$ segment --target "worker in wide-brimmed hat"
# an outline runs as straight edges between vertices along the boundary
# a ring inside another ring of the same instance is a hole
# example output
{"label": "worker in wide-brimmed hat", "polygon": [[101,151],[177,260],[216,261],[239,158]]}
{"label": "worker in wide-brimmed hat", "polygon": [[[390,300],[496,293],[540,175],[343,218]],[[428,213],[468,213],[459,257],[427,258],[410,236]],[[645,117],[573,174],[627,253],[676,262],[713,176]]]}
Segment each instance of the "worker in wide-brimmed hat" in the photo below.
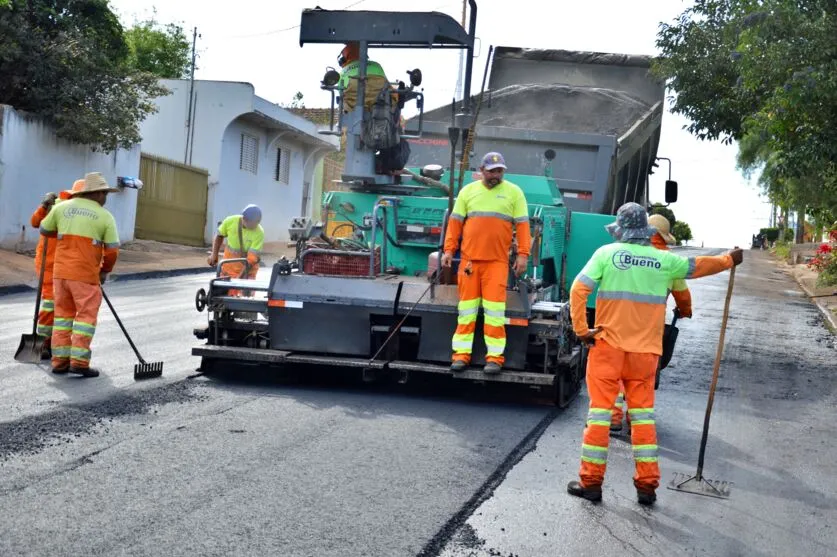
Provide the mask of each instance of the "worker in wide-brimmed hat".
{"label": "worker in wide-brimmed hat", "polygon": [[[46,247],[46,260],[44,266],[44,275],[41,290],[41,302],[38,317],[37,334],[46,337],[41,355],[41,359],[51,359],[51,339],[54,320],[54,297],[53,266],[55,257],[56,241],[48,241]],[[72,192],[80,189],[84,184],[84,180],[76,180],[71,190],[62,190],[57,196],[53,191],[46,194],[37,208],[30,218],[30,223],[33,228],[39,228],[41,223],[55,205],[70,198]],[[39,241],[36,248],[34,264],[36,276],[40,277],[43,252],[43,242]]]}
{"label": "worker in wide-brimmed hat", "polygon": [[[670,232],[671,227],[667,218],[659,213],[648,216],[648,226],[654,229],[655,233],[650,238],[651,245],[660,250],[669,251],[669,245],[677,245],[677,240]],[[675,301],[679,316],[683,318],[692,318],[692,303],[691,294],[684,279],[676,279],[671,281],[669,289]],[[611,416],[611,431],[618,432],[622,430],[622,424],[625,416],[624,409],[625,395],[623,383],[620,379],[619,385],[620,389]],[[628,424],[630,427],[630,414],[628,414]]]}
{"label": "worker in wide-brimmed hat", "polygon": [[115,220],[112,214],[104,208],[108,193],[120,191],[108,184],[100,172],[86,174],[82,184],[76,183],[70,193],[70,198],[51,211],[41,223],[41,234],[57,240],[54,267],[55,314],[51,345],[53,373],[62,374],[69,372],[89,377],[99,376],[99,370],[90,367],[92,339],[95,333],[99,309],[102,297],[101,285],[112,270],[118,257],[119,241]]}
{"label": "worker in wide-brimmed hat", "polygon": [[[586,428],[584,429],[579,480],[570,482],[567,487],[569,494],[593,501],[601,500],[608,450],[612,408],[619,392],[619,380],[623,381],[631,420],[631,438],[636,469],[634,484],[639,504],[649,505],[654,503],[660,478],[654,410],[654,384],[659,357],[662,353],[662,340],[668,290],[672,280],[703,277],[718,273],[742,263],[743,251],[737,247],[724,255],[711,257],[682,257],[671,252],[658,250],[650,242],[657,229],[649,225],[646,210],[632,201],[619,208],[615,222],[605,227],[617,241],[599,248],[576,277],[571,287],[570,306],[574,332],[583,341],[591,344],[586,371],[587,390],[590,400]],[[587,297],[598,286],[594,329],[589,328],[587,318]]]}
{"label": "worker in wide-brimmed hat", "polygon": [[[208,264],[213,267],[218,264],[220,247],[226,242],[224,253],[224,259],[247,259],[248,266],[241,262],[235,262],[223,264],[219,276],[247,279],[255,279],[259,269],[264,242],[264,230],[260,223],[262,218],[261,208],[251,203],[245,207],[241,214],[228,216],[221,222],[214,240],[211,253],[208,259]],[[230,290],[229,294],[234,296],[242,293],[237,290]]]}

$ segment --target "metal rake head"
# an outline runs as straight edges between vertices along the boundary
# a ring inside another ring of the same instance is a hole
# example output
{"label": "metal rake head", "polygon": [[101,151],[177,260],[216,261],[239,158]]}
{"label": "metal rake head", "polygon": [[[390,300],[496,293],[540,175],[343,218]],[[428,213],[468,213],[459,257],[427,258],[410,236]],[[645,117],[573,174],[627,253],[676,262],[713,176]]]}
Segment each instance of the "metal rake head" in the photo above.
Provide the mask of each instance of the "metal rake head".
{"label": "metal rake head", "polygon": [[674,473],[672,480],[667,487],[672,490],[718,498],[725,499],[729,498],[731,489],[733,482],[722,480],[713,480],[681,473]]}
{"label": "metal rake head", "polygon": [[160,377],[162,375],[163,367],[163,362],[153,362],[149,363],[144,362],[135,364],[134,369],[134,379],[137,380]]}

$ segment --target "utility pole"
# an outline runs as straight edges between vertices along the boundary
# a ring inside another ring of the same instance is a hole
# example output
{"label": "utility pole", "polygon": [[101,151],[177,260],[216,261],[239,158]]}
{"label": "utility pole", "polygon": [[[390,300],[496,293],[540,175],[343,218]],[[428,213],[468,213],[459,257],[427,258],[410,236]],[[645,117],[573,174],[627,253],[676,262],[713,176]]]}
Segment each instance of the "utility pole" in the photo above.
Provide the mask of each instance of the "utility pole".
{"label": "utility pole", "polygon": [[198,36],[197,27],[194,27],[193,32],[193,37],[190,74],[190,82],[189,99],[187,119],[186,140],[186,147],[184,157],[184,164],[188,164],[189,152],[192,134],[193,120],[192,122],[193,114],[194,80],[196,53],[196,41]]}
{"label": "utility pole", "polygon": [[[460,49],[459,54],[459,64],[458,77],[456,85],[455,97],[461,99],[462,95],[462,85],[464,57],[465,49]],[[463,0],[462,5],[461,25],[465,29],[466,21],[466,14],[467,0]]]}

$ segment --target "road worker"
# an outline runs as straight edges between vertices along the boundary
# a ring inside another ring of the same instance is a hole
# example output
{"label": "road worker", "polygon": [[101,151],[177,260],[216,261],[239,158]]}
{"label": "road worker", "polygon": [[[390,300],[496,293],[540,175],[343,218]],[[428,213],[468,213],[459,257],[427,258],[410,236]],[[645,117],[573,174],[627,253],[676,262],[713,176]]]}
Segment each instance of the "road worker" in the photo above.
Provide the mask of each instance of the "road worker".
{"label": "road worker", "polygon": [[[51,341],[54,319],[54,285],[53,268],[55,256],[56,242],[52,240],[47,242],[43,281],[41,289],[41,303],[38,316],[37,334],[46,337],[41,354],[42,360],[51,359]],[[71,193],[81,188],[85,180],[76,180],[71,190],[64,190],[57,195],[53,192],[47,193],[38,207],[30,218],[30,223],[33,228],[40,228],[41,223],[55,204],[70,198]],[[43,242],[39,241],[37,247],[34,261],[36,276],[40,277],[43,252]]]}
{"label": "road worker", "polygon": [[[743,251],[737,248],[724,255],[712,257],[681,257],[669,251],[661,251],[651,246],[651,238],[655,231],[648,224],[646,211],[640,205],[630,202],[619,208],[615,222],[605,228],[619,240],[598,249],[575,279],[571,287],[570,304],[574,333],[585,342],[591,343],[586,374],[587,389],[590,400],[587,423],[583,436],[580,481],[571,481],[567,487],[568,493],[593,501],[601,500],[607,457],[612,409],[618,393],[620,378],[624,383],[631,424],[631,437],[636,467],[634,482],[639,503],[645,505],[654,504],[660,477],[654,410],[654,383],[659,356],[662,352],[662,339],[668,289],[672,280],[702,277],[718,273],[742,262]],[[595,326],[589,330],[586,314],[587,298],[598,284]]]}
{"label": "road worker", "polygon": [[101,285],[112,270],[118,257],[119,243],[117,228],[113,215],[103,207],[106,202],[108,193],[120,190],[109,186],[101,173],[93,172],[86,175],[82,186],[75,188],[69,200],[63,202],[51,211],[41,223],[41,233],[51,238],[57,238],[54,267],[55,315],[52,339],[52,371],[57,374],[72,373],[94,378],[101,373],[90,365],[92,340],[95,332],[102,296]]}
{"label": "road worker", "polygon": [[[356,42],[348,42],[338,56],[338,63],[342,69],[341,76],[338,86],[344,89],[342,93],[344,112],[348,113],[353,111],[357,103],[358,85],[358,78],[360,71],[360,45]],[[364,97],[364,105],[367,110],[372,106],[381,90],[390,85],[382,66],[377,62],[367,59],[366,78]]]}
{"label": "road worker", "polygon": [[[228,216],[221,222],[214,240],[211,253],[208,259],[208,265],[215,267],[218,263],[218,255],[222,244],[226,241],[224,252],[224,259],[247,259],[248,266],[241,262],[224,263],[220,271],[220,276],[245,279],[255,279],[257,274],[264,242],[264,229],[260,224],[262,217],[261,209],[257,205],[251,204],[245,207],[241,214]],[[239,290],[230,290],[228,295],[235,296],[242,295]]]}
{"label": "road worker", "polygon": [[[669,251],[669,245],[677,245],[677,240],[670,232],[670,223],[665,216],[658,214],[648,216],[648,225],[656,230],[651,239],[651,245],[660,250]],[[669,289],[675,301],[678,312],[682,318],[692,318],[692,305],[691,294],[685,280],[681,279],[673,280]],[[624,416],[624,386],[620,379],[620,389],[611,418],[611,431],[618,432],[622,430],[622,424]],[[630,419],[627,424],[630,425]]]}
{"label": "road worker", "polygon": [[447,226],[442,263],[443,267],[450,267],[461,238],[461,258],[457,277],[459,298],[457,328],[452,340],[453,353],[451,371],[460,373],[470,364],[473,340],[479,306],[483,307],[484,321],[484,339],[487,352],[484,374],[498,374],[504,364],[506,291],[509,267],[509,255],[514,231],[518,247],[518,254],[512,269],[518,277],[527,269],[531,241],[528,208],[524,194],[518,186],[504,179],[506,165],[501,153],[491,152],[484,156],[480,167],[481,179],[467,185],[459,192]]}

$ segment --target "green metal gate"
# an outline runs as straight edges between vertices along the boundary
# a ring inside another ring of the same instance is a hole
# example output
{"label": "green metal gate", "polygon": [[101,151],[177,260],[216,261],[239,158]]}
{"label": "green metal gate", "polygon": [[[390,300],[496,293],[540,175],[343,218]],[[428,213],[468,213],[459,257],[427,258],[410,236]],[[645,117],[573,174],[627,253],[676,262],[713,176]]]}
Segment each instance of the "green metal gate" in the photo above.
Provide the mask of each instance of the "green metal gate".
{"label": "green metal gate", "polygon": [[204,233],[206,221],[208,186],[208,171],[149,154],[142,153],[140,165],[140,178],[144,184],[139,193],[135,229],[135,238],[195,246],[205,246]]}

